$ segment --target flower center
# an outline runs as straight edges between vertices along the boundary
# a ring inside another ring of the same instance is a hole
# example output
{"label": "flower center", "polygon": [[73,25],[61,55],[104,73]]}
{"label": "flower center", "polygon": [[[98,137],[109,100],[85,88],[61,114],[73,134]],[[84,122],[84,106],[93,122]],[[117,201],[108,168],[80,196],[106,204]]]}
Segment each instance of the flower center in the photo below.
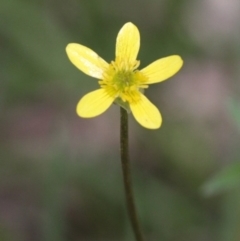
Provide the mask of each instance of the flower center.
{"label": "flower center", "polygon": [[117,72],[116,72],[112,79],[112,82],[115,87],[116,85],[116,89],[120,90],[118,91],[123,91],[130,87],[134,85],[135,83],[136,82],[134,77],[135,73],[131,71],[119,71]]}
{"label": "flower center", "polygon": [[104,74],[104,79],[99,81],[100,86],[105,89],[109,94],[115,98],[121,98],[125,103],[125,101],[130,102],[135,101],[139,98],[141,89],[144,89],[148,87],[145,83],[147,79],[140,71],[136,70],[139,65],[139,61],[135,61],[135,63],[131,65],[121,61],[122,62],[119,61],[113,62],[113,60]]}

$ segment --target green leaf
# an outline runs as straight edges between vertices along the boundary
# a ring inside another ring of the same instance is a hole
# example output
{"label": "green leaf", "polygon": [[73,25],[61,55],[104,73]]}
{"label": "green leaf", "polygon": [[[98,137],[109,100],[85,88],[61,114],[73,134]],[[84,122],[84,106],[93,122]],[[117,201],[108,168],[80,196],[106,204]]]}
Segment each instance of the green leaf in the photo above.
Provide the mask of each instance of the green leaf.
{"label": "green leaf", "polygon": [[204,195],[209,196],[220,193],[226,191],[236,188],[238,188],[240,185],[240,162],[237,162],[228,167],[227,167],[218,173],[211,179],[204,184],[202,188],[202,191]]}
{"label": "green leaf", "polygon": [[232,97],[228,102],[228,108],[230,113],[238,128],[240,131],[240,104],[236,99],[235,101]]}

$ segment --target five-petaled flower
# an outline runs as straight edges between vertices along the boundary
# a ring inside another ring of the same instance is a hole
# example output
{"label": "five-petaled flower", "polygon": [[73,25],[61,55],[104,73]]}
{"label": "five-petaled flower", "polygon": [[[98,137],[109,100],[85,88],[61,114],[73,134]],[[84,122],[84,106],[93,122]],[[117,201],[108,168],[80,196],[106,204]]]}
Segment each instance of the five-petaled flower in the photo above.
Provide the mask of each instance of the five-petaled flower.
{"label": "five-petaled flower", "polygon": [[156,107],[147,99],[143,93],[144,89],[148,88],[148,85],[160,82],[174,75],[182,67],[183,61],[178,55],[174,55],[159,59],[139,71],[138,68],[141,62],[137,60],[137,56],[140,46],[140,35],[137,27],[133,24],[129,22],[122,27],[118,34],[116,42],[115,61],[113,61],[109,64],[106,62],[93,51],[85,46],[79,44],[73,43],[68,44],[66,48],[67,55],[72,63],[79,69],[86,74],[99,80],[100,89],[91,92],[85,95],[79,102],[77,106],[77,114],[82,117],[89,118],[99,115],[108,109],[113,102],[123,105],[128,106],[136,120],[144,127],[152,129],[156,129],[161,126],[162,120],[160,113]]}

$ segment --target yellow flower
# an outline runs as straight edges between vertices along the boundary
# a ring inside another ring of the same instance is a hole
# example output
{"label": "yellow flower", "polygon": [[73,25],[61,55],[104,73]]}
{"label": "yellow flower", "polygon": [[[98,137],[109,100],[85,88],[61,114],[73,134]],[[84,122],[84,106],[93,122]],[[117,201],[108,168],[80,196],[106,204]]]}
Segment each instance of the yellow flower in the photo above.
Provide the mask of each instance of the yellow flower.
{"label": "yellow flower", "polygon": [[138,68],[141,62],[137,60],[137,56],[140,46],[140,35],[137,27],[133,24],[129,22],[122,27],[118,34],[116,42],[115,61],[108,63],[100,57],[92,50],[82,45],[74,43],[67,44],[66,51],[71,62],[79,69],[86,74],[99,80],[100,89],[91,92],[85,95],[79,102],[77,106],[77,114],[82,117],[88,118],[98,116],[108,109],[113,102],[129,107],[136,120],[143,126],[150,129],[156,129],[161,126],[162,120],[160,113],[156,107],[143,95],[143,90],[147,88],[149,84],[153,84],[163,81],[172,76],[182,67],[183,62],[180,56],[175,55],[159,59],[139,71]]}

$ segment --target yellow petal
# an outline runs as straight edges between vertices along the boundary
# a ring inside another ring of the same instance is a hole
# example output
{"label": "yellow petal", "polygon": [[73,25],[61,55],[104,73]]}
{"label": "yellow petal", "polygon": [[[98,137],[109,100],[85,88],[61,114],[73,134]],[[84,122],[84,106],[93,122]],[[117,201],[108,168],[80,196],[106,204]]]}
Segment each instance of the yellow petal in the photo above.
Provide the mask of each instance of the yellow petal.
{"label": "yellow petal", "polygon": [[107,63],[93,51],[85,46],[79,44],[73,43],[67,45],[66,50],[68,56],[71,62],[79,69],[86,74],[91,76],[95,78],[101,79],[103,78],[103,74],[105,70],[108,66],[108,63]]}
{"label": "yellow petal", "polygon": [[165,80],[169,78],[175,74],[179,71],[183,64],[183,61],[180,56],[175,55],[167,57],[163,58],[162,58],[152,63],[140,71],[142,73],[148,78],[148,82],[147,80],[146,84],[151,84],[160,82]]}
{"label": "yellow petal", "polygon": [[77,114],[81,117],[88,118],[97,116],[101,114],[108,109],[113,102],[114,100],[114,98],[109,95],[104,89],[98,89],[87,94],[81,99],[77,105]]}
{"label": "yellow petal", "polygon": [[140,95],[140,99],[134,103],[130,103],[130,107],[133,114],[135,118],[143,127],[151,129],[156,129],[160,127],[162,122],[162,118],[158,109],[142,94]]}
{"label": "yellow petal", "polygon": [[140,35],[138,29],[135,25],[130,22],[124,25],[120,30],[117,37],[116,44],[116,61],[125,61],[128,63],[132,63],[136,60],[140,45]]}

